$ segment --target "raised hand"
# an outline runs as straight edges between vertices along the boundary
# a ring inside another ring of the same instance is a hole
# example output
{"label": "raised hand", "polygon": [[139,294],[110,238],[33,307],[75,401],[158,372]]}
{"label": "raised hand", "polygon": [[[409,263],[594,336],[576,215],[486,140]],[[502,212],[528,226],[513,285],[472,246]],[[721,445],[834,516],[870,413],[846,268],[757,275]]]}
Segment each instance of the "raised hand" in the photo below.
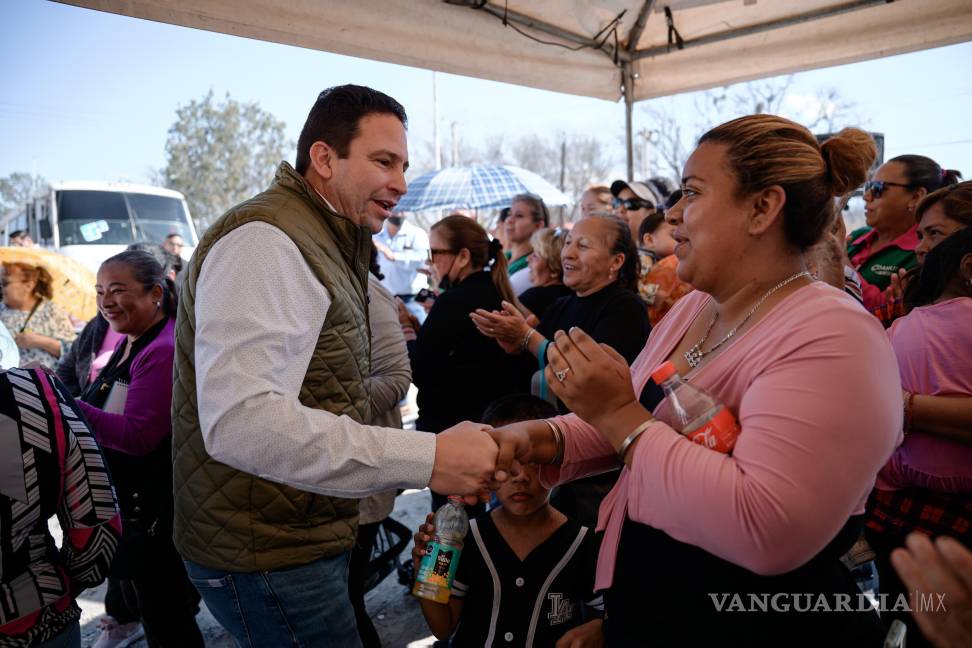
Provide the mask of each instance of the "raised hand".
{"label": "raised hand", "polygon": [[498,448],[489,432],[492,428],[487,425],[465,421],[437,434],[434,464],[429,486],[431,490],[444,495],[459,495],[465,496],[467,504],[474,504],[493,482]]}
{"label": "raised hand", "polygon": [[933,543],[925,534],[913,533],[906,538],[906,547],[893,550],[890,561],[909,590],[917,593],[910,602],[915,620],[925,636],[938,648],[956,648],[972,645],[972,552],[951,537],[939,537]]}
{"label": "raised hand", "polygon": [[599,428],[599,418],[610,418],[612,414],[637,401],[634,393],[630,371],[626,360],[611,347],[596,342],[580,329],[574,326],[569,333],[558,331],[547,351],[548,365],[545,371],[548,384],[567,407],[587,422]]}

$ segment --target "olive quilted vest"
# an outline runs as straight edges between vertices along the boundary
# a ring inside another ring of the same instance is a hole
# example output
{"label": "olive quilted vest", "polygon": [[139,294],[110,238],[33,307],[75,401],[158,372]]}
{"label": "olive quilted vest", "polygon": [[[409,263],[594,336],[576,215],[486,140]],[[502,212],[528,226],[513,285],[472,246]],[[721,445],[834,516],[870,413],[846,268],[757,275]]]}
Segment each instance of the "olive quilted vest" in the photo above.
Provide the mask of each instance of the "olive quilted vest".
{"label": "olive quilted vest", "polygon": [[356,537],[358,501],[317,495],[258,478],[214,460],[205,450],[199,422],[194,362],[196,284],[202,264],[214,244],[233,229],[253,221],[266,222],[282,230],[295,243],[317,279],[325,286],[332,300],[298,397],[303,405],[347,416],[359,422],[371,421],[367,379],[370,373],[370,343],[367,303],[367,276],[371,242],[370,232],[329,209],[321,198],[288,163],[282,162],[270,189],[231,209],[209,228],[191,259],[181,292],[177,324],[172,413],[175,510],[174,539],[181,556],[210,568],[231,571],[265,571],[300,565],[350,549]]}

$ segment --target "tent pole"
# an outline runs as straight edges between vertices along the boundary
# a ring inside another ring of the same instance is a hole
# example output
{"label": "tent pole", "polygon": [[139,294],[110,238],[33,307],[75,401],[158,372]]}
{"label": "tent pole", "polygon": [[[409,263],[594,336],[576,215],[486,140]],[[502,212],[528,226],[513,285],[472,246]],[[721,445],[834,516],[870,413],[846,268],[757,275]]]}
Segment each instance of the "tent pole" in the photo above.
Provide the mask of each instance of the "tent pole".
{"label": "tent pole", "polygon": [[633,181],[634,172],[633,147],[633,134],[632,115],[634,99],[632,67],[630,62],[623,62],[622,67],[622,77],[624,93],[625,113],[625,131],[626,147],[627,179],[629,182]]}

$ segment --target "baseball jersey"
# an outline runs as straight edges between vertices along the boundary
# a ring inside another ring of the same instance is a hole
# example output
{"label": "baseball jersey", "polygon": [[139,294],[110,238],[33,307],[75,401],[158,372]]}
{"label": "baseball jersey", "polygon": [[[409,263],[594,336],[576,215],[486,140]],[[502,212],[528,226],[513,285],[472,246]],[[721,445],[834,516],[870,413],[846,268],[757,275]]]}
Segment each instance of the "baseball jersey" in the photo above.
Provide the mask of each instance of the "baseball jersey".
{"label": "baseball jersey", "polygon": [[582,619],[582,603],[599,610],[604,608],[600,597],[593,594],[594,570],[596,554],[593,532],[570,519],[521,561],[505,541],[490,516],[486,514],[471,521],[453,585],[452,595],[464,601],[459,625],[451,644],[454,648],[520,646],[553,646],[564,633],[590,619]]}

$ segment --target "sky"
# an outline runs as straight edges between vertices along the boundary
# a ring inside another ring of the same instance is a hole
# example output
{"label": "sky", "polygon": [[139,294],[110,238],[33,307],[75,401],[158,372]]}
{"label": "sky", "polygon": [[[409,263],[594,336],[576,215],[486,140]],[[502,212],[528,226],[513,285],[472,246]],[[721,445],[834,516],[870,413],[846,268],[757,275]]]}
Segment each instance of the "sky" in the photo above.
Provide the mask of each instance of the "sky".
{"label": "sky", "polygon": [[[154,169],[165,167],[165,137],[179,107],[209,92],[257,104],[285,122],[288,136],[294,142],[312,103],[322,88],[350,82],[372,86],[394,96],[405,106],[410,118],[409,137],[413,158],[427,153],[432,136],[432,73],[428,71],[145,21],[37,0],[0,0],[0,177],[19,171],[38,174],[49,180],[102,180],[148,182]],[[786,104],[793,108],[811,99],[822,88],[836,88],[843,100],[853,101],[866,129],[886,133],[886,157],[904,153],[921,153],[972,178],[972,42],[795,75]],[[559,130],[599,134],[619,152],[615,172],[623,171],[623,104],[438,73],[437,86],[440,133],[444,158],[448,159],[452,122],[463,139],[477,145],[501,134],[510,139],[527,134],[551,135]],[[646,103],[686,111],[693,105],[692,93]],[[635,108],[635,130],[651,125],[641,109]]]}

